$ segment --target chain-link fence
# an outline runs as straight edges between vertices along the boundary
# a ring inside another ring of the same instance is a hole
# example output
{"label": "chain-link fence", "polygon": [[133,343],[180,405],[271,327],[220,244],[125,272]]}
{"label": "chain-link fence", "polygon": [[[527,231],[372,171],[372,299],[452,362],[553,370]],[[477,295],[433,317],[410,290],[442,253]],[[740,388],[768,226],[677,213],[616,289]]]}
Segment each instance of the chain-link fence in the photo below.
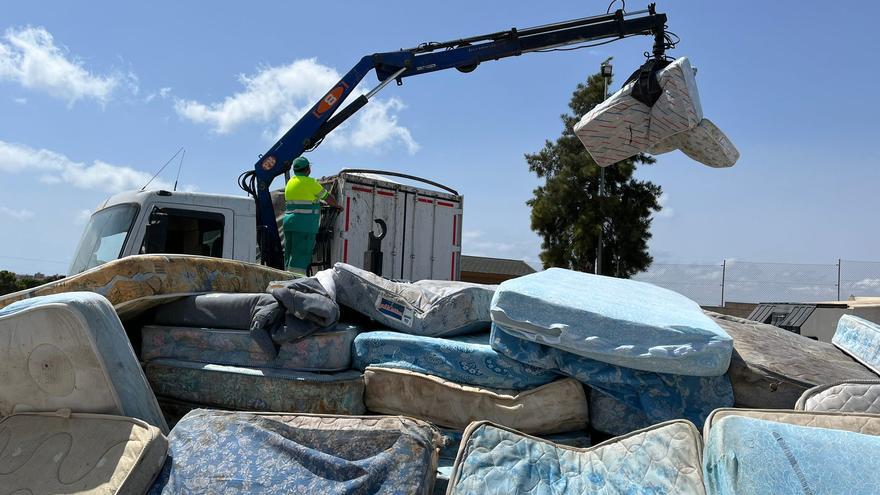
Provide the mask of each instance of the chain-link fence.
{"label": "chain-link fence", "polygon": [[635,275],[634,279],[652,283],[681,293],[703,305],[723,305],[727,301],[751,303],[766,302],[811,302],[844,300],[854,296],[880,296],[880,262],[841,260],[827,264],[808,264],[749,262],[726,260],[716,265],[654,263],[646,272]]}

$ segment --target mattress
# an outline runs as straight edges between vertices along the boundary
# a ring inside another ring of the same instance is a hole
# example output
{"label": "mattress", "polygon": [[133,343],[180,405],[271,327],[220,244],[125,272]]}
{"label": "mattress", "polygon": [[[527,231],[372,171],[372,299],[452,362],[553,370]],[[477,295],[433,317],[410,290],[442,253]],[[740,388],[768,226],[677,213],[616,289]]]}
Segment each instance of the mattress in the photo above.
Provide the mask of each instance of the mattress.
{"label": "mattress", "polygon": [[846,412],[880,414],[880,380],[859,380],[857,381],[848,381],[816,386],[805,392],[796,403],[795,409],[800,410],[818,412]]}
{"label": "mattress", "polygon": [[493,325],[492,334],[492,347],[502,354],[521,362],[549,370],[574,378],[595,390],[596,389],[641,412],[652,424],[682,418],[701,425],[712,410],[721,407],[730,407],[735,403],[730,381],[726,375],[705,377],[646,372],[612,365],[572,354],[555,348],[518,338]]}
{"label": "mattress", "polygon": [[820,428],[848,431],[870,435],[880,435],[880,415],[868,414],[853,414],[833,412],[820,412],[789,410],[758,409],[721,408],[715,411],[710,415],[704,427],[704,438],[708,437],[715,424],[725,417],[738,416],[767,421]]}
{"label": "mattress", "polygon": [[328,414],[362,414],[364,410],[363,396],[364,382],[360,372],[352,371],[323,374],[263,368],[250,368],[198,363],[167,359],[156,359],[145,364],[144,369],[147,377],[157,395],[182,401],[204,404],[223,409]]}
{"label": "mattress", "polygon": [[375,367],[368,367],[363,375],[366,385],[364,399],[368,410],[383,414],[403,415],[415,417],[450,429],[464,429],[471,421],[488,420],[534,434],[549,434],[585,429],[588,422],[588,406],[582,385],[573,379],[563,379],[535,388],[523,391],[498,390],[458,384],[436,377],[410,371]]}
{"label": "mattress", "polygon": [[695,73],[687,58],[679,58],[657,73],[657,80],[663,91],[659,99],[650,107],[630,96],[636,82],[630,82],[604,101],[585,114],[574,127],[574,132],[599,166],[605,167],[644,152],[673,135],[695,128],[704,117],[695,80]]}
{"label": "mattress", "polygon": [[256,264],[218,258],[186,255],[136,255],[115,260],[78,274],[33,288],[0,297],[0,308],[15,301],[38,296],[76,291],[95,292],[104,296],[110,301],[122,320],[134,317],[152,307],[194,294],[214,292],[249,293],[262,292],[272,280],[288,280],[295,278],[294,274]]}
{"label": "mattress", "polygon": [[705,165],[717,168],[730,167],[734,165],[740,156],[738,151],[726,135],[709,119],[703,118],[695,128],[671,136],[648,149],[649,153],[656,155],[679,149],[688,157]]}
{"label": "mattress", "polygon": [[618,436],[653,425],[655,421],[650,420],[643,411],[620,401],[611,396],[596,389],[590,389],[589,394],[590,425],[594,430],[614,436]]}
{"label": "mattress", "polygon": [[880,480],[880,470],[876,469],[876,459],[880,452],[880,437],[849,431],[798,425],[735,415],[731,415],[713,422],[704,450],[704,475],[707,493],[722,495],[733,494],[742,495],[771,493],[775,495],[842,493],[856,495],[876,493]]}
{"label": "mattress", "polygon": [[283,343],[275,356],[270,355],[261,348],[246,329],[200,328],[177,326],[145,325],[142,329],[141,358],[146,361],[161,358],[235,366],[277,368],[292,370],[330,372],[350,369],[352,342],[360,330],[359,326],[340,323],[330,329],[318,332],[297,341]]}
{"label": "mattress", "polygon": [[571,448],[517,432],[506,427],[485,422],[474,423],[466,430],[450,481],[449,495],[479,494],[483,495],[500,494],[558,495],[569,494],[704,494],[701,466],[701,440],[698,430],[687,421],[673,421],[619,437],[586,449]]}
{"label": "mattress", "polygon": [[728,373],[731,380],[737,407],[791,409],[805,391],[816,385],[850,379],[876,379],[878,376],[832,345],[810,339],[774,326],[725,315],[707,313],[734,339],[734,351]]}
{"label": "mattress", "polygon": [[677,293],[648,283],[595,275],[558,268],[551,269],[506,281],[500,285],[491,303],[491,316],[494,324],[516,337],[605,363],[637,370],[695,376],[722,376],[728,369],[733,346],[732,339],[691,300]]}
{"label": "mattress", "polygon": [[166,458],[167,440],[157,428],[137,419],[121,416],[71,413],[64,414],[48,413],[28,413],[16,414],[0,419],[0,494],[79,494],[84,493],[141,495],[147,490],[160,471]]}
{"label": "mattress", "polygon": [[490,332],[447,338],[424,337],[388,331],[363,332],[354,340],[353,353],[353,367],[363,370],[368,366],[402,369],[435,376],[461,384],[504,389],[527,389],[548,383],[559,377],[555,373],[518,362],[500,354],[490,347]]}
{"label": "mattress", "polygon": [[344,263],[336,263],[334,268],[337,302],[366,316],[386,327],[408,334],[437,337],[459,335],[487,330],[490,323],[489,306],[494,290],[494,286],[451,281],[436,281],[426,280],[413,283],[401,283],[392,281]]}
{"label": "mattress", "polygon": [[135,417],[159,428],[164,432],[168,431],[159,406],[141,369],[121,323],[109,302],[103,296],[85,292],[71,292],[28,299],[14,303],[0,310],[0,416],[27,411],[52,411],[67,409],[79,413],[99,413]]}
{"label": "mattress", "polygon": [[314,494],[431,494],[437,463],[438,432],[429,424],[406,417],[375,417],[266,414],[195,410],[182,419],[170,435],[170,458],[149,494],[209,493]]}
{"label": "mattress", "polygon": [[839,319],[836,331],[832,339],[833,344],[876,373],[880,373],[880,325],[852,315],[845,314]]}
{"label": "mattress", "polygon": [[257,293],[213,293],[188,296],[172,302],[157,307],[151,321],[157,325],[177,327],[197,327],[231,329],[249,329],[257,312],[264,307],[276,302],[274,297],[270,294],[261,291]]}

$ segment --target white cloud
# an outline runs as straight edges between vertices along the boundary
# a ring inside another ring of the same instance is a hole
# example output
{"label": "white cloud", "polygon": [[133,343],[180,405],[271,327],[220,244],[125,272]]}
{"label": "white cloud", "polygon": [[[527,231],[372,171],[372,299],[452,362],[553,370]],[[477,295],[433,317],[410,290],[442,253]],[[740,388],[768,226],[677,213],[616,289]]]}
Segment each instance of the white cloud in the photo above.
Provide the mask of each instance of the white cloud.
{"label": "white cloud", "polygon": [[[276,139],[282,135],[324,95],[341,77],[335,69],[321,64],[312,58],[297,60],[287,65],[263,68],[253,75],[239,75],[239,81],[245,88],[219,102],[205,103],[193,100],[176,99],[175,110],[182,117],[195,123],[209,126],[215,133],[226,134],[245,124],[256,123],[270,126],[264,133],[268,139]],[[348,122],[328,136],[327,143],[335,148],[376,149],[394,143],[404,145],[411,154],[419,149],[409,130],[398,123],[397,113],[405,108],[401,101],[394,98],[387,100],[374,98]],[[346,101],[351,101],[357,96],[366,92],[357,88]]]}
{"label": "white cloud", "polygon": [[[40,172],[40,182],[48,184],[66,183],[81,189],[100,190],[111,193],[141,188],[153,175],[127,166],[112,165],[97,159],[90,165],[74,161],[59,153],[44,149],[36,149],[23,145],[0,141],[0,172],[12,173],[31,172]],[[150,184],[151,188],[162,189],[169,189],[172,185],[158,179]]]}
{"label": "white cloud", "polygon": [[11,28],[6,30],[0,43],[0,80],[15,82],[26,88],[45,92],[54,97],[65,100],[71,104],[81,99],[90,98],[103,103],[107,102],[120,84],[125,83],[136,92],[137,79],[133,74],[123,75],[117,73],[101,75],[90,72],[77,57],[68,55],[66,48],[56,45],[54,38],[45,28],[28,26],[23,28]]}
{"label": "white cloud", "polygon": [[147,95],[144,99],[145,103],[149,103],[157,98],[163,99],[167,99],[170,95],[172,88],[170,87],[164,87],[155,92],[151,93]]}
{"label": "white cloud", "polygon": [[21,97],[15,97],[17,98],[13,98],[13,101],[18,104],[23,105],[27,103],[27,98]]}
{"label": "white cloud", "polygon": [[33,218],[36,214],[34,212],[26,209],[15,209],[3,206],[0,206],[0,215],[4,216],[9,217],[16,220],[25,220]]}

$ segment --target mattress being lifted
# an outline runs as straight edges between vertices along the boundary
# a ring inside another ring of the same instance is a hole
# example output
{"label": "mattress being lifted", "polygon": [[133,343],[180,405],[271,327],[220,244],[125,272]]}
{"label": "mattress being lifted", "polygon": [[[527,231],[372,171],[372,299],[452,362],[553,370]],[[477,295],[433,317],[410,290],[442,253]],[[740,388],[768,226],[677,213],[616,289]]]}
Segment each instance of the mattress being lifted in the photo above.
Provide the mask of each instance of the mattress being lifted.
{"label": "mattress being lifted", "polygon": [[739,153],[724,133],[709,120],[704,118],[695,80],[695,72],[686,56],[671,63],[657,73],[657,81],[663,91],[652,107],[634,97],[633,90],[638,81],[630,81],[613,95],[586,114],[574,127],[575,133],[599,166],[604,167],[645,152],[659,154],[679,149],[691,158],[711,167],[732,167],[739,158]]}

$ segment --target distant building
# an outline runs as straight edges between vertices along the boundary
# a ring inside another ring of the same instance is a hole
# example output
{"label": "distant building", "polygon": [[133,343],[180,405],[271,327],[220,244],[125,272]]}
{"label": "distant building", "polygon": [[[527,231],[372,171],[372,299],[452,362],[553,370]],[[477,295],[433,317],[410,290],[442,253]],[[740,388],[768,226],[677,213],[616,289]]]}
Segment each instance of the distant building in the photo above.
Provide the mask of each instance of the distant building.
{"label": "distant building", "polygon": [[461,257],[461,280],[467,282],[487,284],[498,284],[506,280],[536,272],[537,271],[524,261],[498,258],[463,255]]}

